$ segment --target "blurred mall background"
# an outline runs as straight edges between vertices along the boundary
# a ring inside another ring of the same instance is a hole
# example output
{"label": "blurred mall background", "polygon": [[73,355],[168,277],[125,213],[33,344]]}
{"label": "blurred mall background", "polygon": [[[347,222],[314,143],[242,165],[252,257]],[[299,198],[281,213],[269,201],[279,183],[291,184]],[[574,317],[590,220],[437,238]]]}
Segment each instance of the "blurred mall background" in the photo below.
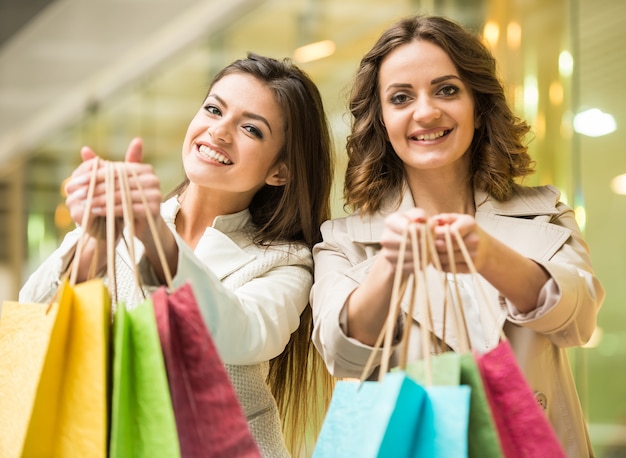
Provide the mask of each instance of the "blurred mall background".
{"label": "blurred mall background", "polygon": [[108,159],[121,159],[132,136],[144,138],[145,158],[159,171],[165,192],[181,179],[180,146],[188,123],[204,97],[208,81],[217,69],[250,51],[277,57],[289,56],[298,61],[320,86],[331,121],[338,154],[334,215],[342,214],[341,193],[345,138],[348,131],[346,92],[359,60],[383,29],[402,16],[418,12],[444,14],[481,34],[498,58],[500,72],[516,112],[532,124],[534,137],[529,149],[538,163],[538,172],[525,182],[529,184],[554,183],[575,211],[591,248],[595,268],[607,291],[597,333],[587,348],[571,350],[571,357],[598,457],[626,456],[626,156],[626,71],[626,2],[620,0],[115,0],[0,0],[0,300],[16,299],[19,288],[33,269],[53,250],[72,225],[60,194],[60,184],[78,163],[80,146],[87,144]]}

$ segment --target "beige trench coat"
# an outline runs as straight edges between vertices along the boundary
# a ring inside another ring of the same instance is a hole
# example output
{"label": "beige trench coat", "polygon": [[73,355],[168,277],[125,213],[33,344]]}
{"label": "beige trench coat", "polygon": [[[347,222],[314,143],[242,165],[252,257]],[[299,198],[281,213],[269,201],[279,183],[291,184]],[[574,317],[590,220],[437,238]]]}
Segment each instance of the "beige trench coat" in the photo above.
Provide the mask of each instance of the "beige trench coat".
{"label": "beige trench coat", "polygon": [[[477,208],[475,218],[481,228],[512,248],[543,266],[552,276],[541,292],[537,309],[527,314],[521,314],[484,279],[479,278],[488,303],[480,316],[487,348],[492,348],[498,343],[502,328],[514,351],[519,364],[538,400],[543,406],[569,457],[588,457],[593,455],[582,411],[565,349],[586,344],[596,326],[596,316],[604,298],[604,290],[592,270],[588,248],[576,223],[572,209],[559,202],[560,192],[552,186],[535,187],[516,187],[514,197],[507,202],[499,202],[478,191],[475,196]],[[360,377],[372,348],[346,336],[345,304],[348,297],[364,280],[379,250],[385,217],[392,211],[409,209],[415,205],[408,189],[399,205],[387,204],[381,212],[363,217],[355,215],[328,221],[322,227],[323,241],[314,248],[315,280],[311,295],[314,318],[314,343],[335,377]],[[419,331],[420,313],[414,311],[410,342],[409,361],[421,356]],[[448,322],[444,340],[451,349],[459,350],[457,338]],[[443,326],[441,308],[433,310],[434,331],[441,339]],[[441,304],[442,292],[429,286],[432,304]],[[406,312],[408,303],[405,297],[401,306]],[[429,275],[437,274],[431,266]],[[428,281],[432,285],[442,283]]]}

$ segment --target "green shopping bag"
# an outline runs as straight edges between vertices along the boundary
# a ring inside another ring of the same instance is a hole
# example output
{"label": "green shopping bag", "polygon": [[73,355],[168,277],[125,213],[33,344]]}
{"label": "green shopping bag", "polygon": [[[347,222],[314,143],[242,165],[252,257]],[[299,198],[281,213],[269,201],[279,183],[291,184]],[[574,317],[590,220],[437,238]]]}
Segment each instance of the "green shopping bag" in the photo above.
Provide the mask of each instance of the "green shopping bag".
{"label": "green shopping bag", "polygon": [[468,456],[471,458],[501,458],[504,456],[501,449],[498,433],[486,394],[474,354],[468,353],[460,355],[461,371],[460,383],[466,385],[471,386],[471,393],[469,419],[468,446]]}
{"label": "green shopping bag", "polygon": [[117,303],[114,326],[112,419],[110,445],[110,458],[143,457],[150,458],[158,456],[176,458],[181,456],[175,420],[152,301],[147,298],[135,308],[128,311],[124,303]]}

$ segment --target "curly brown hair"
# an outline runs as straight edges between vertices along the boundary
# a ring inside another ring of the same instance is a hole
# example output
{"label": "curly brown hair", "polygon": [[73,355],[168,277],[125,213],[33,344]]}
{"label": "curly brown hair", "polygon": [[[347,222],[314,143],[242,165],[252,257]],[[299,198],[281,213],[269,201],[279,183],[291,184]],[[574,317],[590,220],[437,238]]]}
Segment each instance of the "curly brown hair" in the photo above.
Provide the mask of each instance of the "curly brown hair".
{"label": "curly brown hair", "polygon": [[478,37],[458,24],[444,17],[419,15],[401,19],[384,31],[370,51],[362,58],[349,96],[349,109],[352,116],[352,128],[347,140],[348,163],[344,183],[345,205],[365,213],[377,212],[387,194],[400,194],[404,179],[403,163],[395,153],[388,139],[381,115],[381,103],[378,83],[380,66],[385,57],[397,48],[414,40],[426,40],[442,48],[451,59],[461,78],[472,92],[475,102],[475,116],[478,125],[470,147],[472,185],[499,200],[507,200],[511,196],[514,179],[534,172],[534,164],[523,141],[530,128],[526,122],[515,116],[507,102],[503,85],[497,75],[495,58]]}

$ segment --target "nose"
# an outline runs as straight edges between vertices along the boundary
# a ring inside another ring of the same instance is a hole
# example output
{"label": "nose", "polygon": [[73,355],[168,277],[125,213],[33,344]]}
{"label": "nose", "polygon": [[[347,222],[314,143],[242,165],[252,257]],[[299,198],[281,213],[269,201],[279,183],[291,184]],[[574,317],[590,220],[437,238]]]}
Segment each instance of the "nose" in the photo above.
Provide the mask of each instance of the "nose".
{"label": "nose", "polygon": [[220,141],[228,143],[231,141],[231,137],[230,128],[228,124],[227,120],[223,119],[215,120],[208,128],[208,132],[214,141]]}
{"label": "nose", "polygon": [[424,123],[428,123],[436,120],[440,118],[442,114],[441,110],[438,105],[436,100],[435,100],[430,97],[420,97],[416,99],[413,114],[413,119],[418,122]]}

